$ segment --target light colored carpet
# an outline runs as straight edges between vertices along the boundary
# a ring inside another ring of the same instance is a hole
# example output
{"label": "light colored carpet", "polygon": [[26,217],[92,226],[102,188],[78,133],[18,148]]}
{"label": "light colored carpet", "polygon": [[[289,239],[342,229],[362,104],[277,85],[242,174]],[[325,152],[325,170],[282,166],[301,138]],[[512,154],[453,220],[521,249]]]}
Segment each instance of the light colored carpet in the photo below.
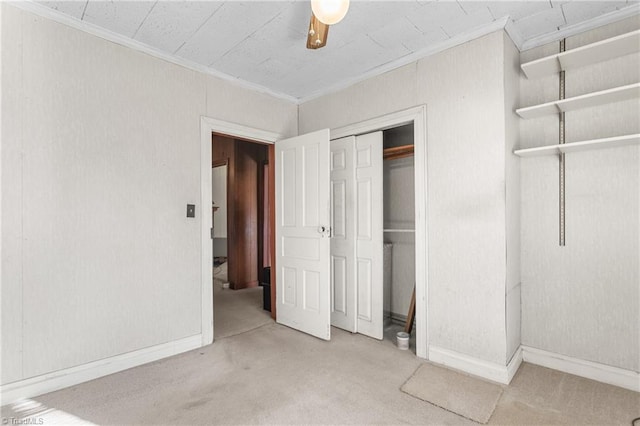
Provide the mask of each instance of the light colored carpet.
{"label": "light colored carpet", "polygon": [[640,393],[526,363],[523,364],[504,393],[489,423],[496,424],[556,425],[620,425],[631,426],[631,421],[640,416]]}
{"label": "light colored carpet", "polygon": [[451,370],[430,364],[422,364],[402,387],[402,391],[410,395],[467,418],[484,424],[488,422],[502,394],[503,390],[501,386]]}
{"label": "light colored carpet", "polygon": [[[406,394],[399,389],[423,362],[411,352],[398,350],[393,340],[378,341],[332,328],[332,341],[326,342],[269,321],[264,325],[224,338],[218,335],[212,345],[35,398],[46,406],[101,425],[175,424],[204,425],[229,424],[381,424],[460,425],[477,423]],[[516,424],[600,424],[629,426],[633,418],[640,416],[640,394],[630,391],[524,363],[510,385],[506,386],[489,424],[511,425]],[[258,297],[240,297],[257,310]],[[2,417],[12,415],[9,407],[2,407]],[[226,331],[216,322],[216,333],[222,334]],[[218,315],[231,311],[217,308]]]}
{"label": "light colored carpet", "polygon": [[263,310],[263,287],[250,288],[238,290],[224,289],[220,280],[214,279],[214,338],[216,340],[243,333],[273,322],[270,316],[270,312]]}
{"label": "light colored carpet", "polygon": [[25,399],[12,404],[11,409],[3,409],[2,416],[2,425],[12,424],[37,425],[61,425],[68,426],[72,425],[95,426],[95,424],[63,411],[50,408],[36,401]]}
{"label": "light colored carpet", "polygon": [[470,421],[404,394],[398,389],[421,362],[411,353],[399,350],[390,342],[382,342],[332,328],[332,341],[326,342],[277,324],[272,323],[254,330],[216,341],[213,345],[46,395],[35,399],[49,407],[59,409],[97,424],[312,424],[471,424]]}
{"label": "light colored carpet", "polygon": [[[253,330],[220,340],[209,346],[35,398],[50,408],[64,411],[97,424],[209,424],[413,424],[460,425],[477,423],[399,391],[402,385],[423,362],[408,351],[400,351],[389,341],[382,342],[334,329],[331,342],[322,341],[280,325],[272,323]],[[640,415],[640,394],[524,363],[511,384],[506,387],[489,424],[571,424],[630,425],[632,419]]]}
{"label": "light colored carpet", "polygon": [[213,271],[214,279],[219,281],[226,282],[228,281],[228,262],[224,262],[218,266],[214,266]]}

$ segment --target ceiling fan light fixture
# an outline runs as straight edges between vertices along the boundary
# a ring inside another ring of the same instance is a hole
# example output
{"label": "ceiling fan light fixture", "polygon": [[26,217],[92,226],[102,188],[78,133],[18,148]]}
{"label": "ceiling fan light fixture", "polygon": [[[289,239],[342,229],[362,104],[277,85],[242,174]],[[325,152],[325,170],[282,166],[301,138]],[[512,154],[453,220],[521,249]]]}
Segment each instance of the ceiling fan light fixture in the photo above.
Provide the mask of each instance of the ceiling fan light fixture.
{"label": "ceiling fan light fixture", "polygon": [[345,16],[349,8],[349,0],[311,0],[311,4],[313,13],[319,21],[327,25],[332,25],[341,21]]}
{"label": "ceiling fan light fixture", "polygon": [[306,47],[313,50],[321,48],[325,46],[328,33],[329,29],[329,25],[327,25],[319,21],[312,12],[311,16],[308,34]]}

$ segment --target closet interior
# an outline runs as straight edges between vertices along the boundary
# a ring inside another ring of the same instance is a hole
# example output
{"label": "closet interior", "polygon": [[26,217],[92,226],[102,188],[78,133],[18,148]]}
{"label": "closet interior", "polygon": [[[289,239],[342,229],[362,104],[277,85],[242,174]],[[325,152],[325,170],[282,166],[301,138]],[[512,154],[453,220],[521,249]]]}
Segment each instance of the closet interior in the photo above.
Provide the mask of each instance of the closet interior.
{"label": "closet interior", "polygon": [[[383,287],[383,297],[384,339],[396,342],[396,333],[405,330],[410,312],[411,301],[415,286],[415,209],[414,158],[413,154],[414,132],[413,123],[383,131],[383,234],[384,238],[383,255],[384,272]],[[415,332],[411,333],[409,349],[415,352]],[[414,328],[410,317],[410,329]]]}

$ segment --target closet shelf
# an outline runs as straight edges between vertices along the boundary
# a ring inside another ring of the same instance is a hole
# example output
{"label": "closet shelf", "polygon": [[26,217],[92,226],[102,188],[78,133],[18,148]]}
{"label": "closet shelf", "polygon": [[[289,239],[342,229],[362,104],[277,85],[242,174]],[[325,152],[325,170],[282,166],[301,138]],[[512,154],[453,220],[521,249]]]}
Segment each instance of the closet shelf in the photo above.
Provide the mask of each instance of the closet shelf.
{"label": "closet shelf", "polygon": [[527,78],[536,78],[557,73],[563,70],[575,69],[581,67],[634,53],[640,52],[640,30],[638,30],[611,38],[556,54],[522,64],[521,67]]}
{"label": "closet shelf", "polygon": [[611,148],[631,145],[640,144],[640,134],[633,134],[629,135],[583,141],[554,145],[524,149],[515,150],[513,154],[523,157],[529,157],[551,155],[597,149]]}
{"label": "closet shelf", "polygon": [[415,233],[415,229],[383,229],[384,232],[391,233]]}
{"label": "closet shelf", "polygon": [[640,97],[640,82],[628,85],[614,88],[569,98],[517,109],[516,112],[519,116],[525,119],[539,117],[551,114],[581,109],[605,104],[614,102],[627,100]]}
{"label": "closet shelf", "polygon": [[387,148],[383,150],[383,159],[386,160],[400,159],[401,158],[412,156],[414,155],[414,145],[414,144]]}

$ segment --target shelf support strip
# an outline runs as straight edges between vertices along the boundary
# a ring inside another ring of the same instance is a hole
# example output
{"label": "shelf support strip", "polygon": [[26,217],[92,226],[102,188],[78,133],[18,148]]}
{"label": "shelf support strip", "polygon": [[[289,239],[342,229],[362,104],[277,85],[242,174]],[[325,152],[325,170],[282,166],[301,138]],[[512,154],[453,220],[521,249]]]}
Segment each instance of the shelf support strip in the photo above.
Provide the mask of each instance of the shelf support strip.
{"label": "shelf support strip", "polygon": [[[565,228],[566,223],[565,220],[565,155],[562,151],[559,155],[559,244],[561,247],[565,247],[565,237],[566,235]],[[559,144],[561,145],[565,144],[565,112],[559,112]],[[565,71],[562,69],[559,73],[559,100],[565,100]],[[560,53],[565,52],[565,47],[566,39],[562,39],[560,42]]]}

